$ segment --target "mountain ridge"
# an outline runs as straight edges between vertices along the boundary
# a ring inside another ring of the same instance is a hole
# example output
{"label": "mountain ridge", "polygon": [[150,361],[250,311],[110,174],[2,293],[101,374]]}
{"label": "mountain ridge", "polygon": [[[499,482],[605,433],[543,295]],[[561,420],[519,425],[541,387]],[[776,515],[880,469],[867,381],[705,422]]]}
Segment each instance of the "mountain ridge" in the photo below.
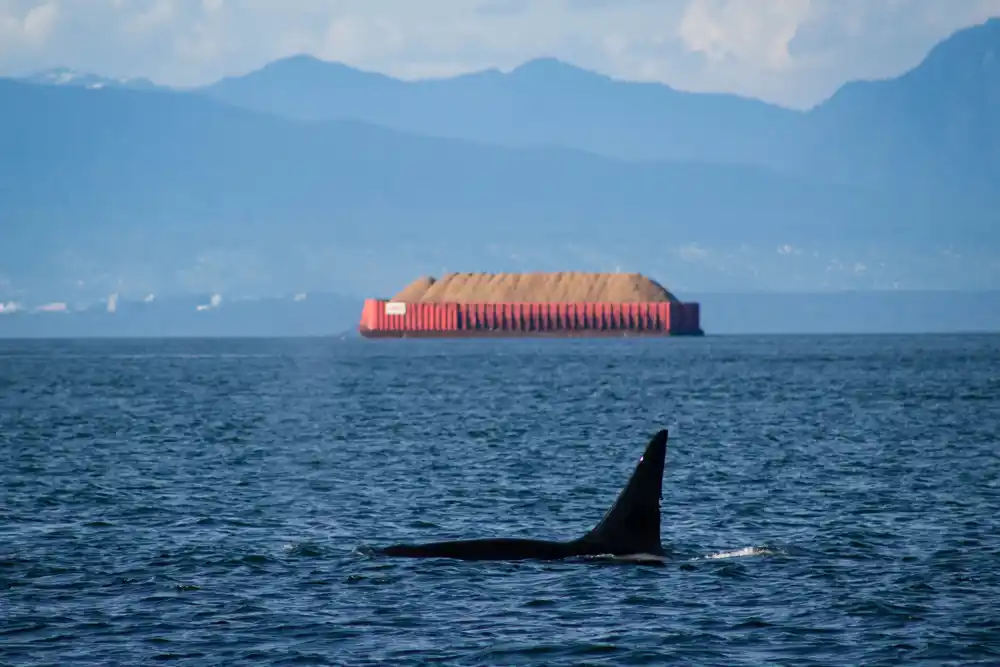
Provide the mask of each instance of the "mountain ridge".
{"label": "mountain ridge", "polygon": [[[384,293],[415,275],[444,273],[446,267],[496,271],[626,268],[642,272],[681,292],[787,285],[822,287],[852,286],[987,287],[1000,283],[998,192],[989,192],[998,159],[993,68],[955,70],[963,76],[897,79],[877,88],[893,102],[886,106],[849,91],[824,110],[771,115],[766,103],[729,106],[733,96],[687,93],[656,84],[620,82],[544,57],[509,73],[490,71],[407,86],[425,96],[420,105],[399,104],[391,78],[358,78],[355,110],[388,108],[418,129],[398,128],[367,116],[304,120],[241,104],[204,91],[0,80],[0,216],[6,235],[0,251],[0,302],[29,293],[34,302],[65,300],[76,293],[254,293],[340,290],[353,295]],[[996,22],[979,31],[955,33],[957,41],[921,62],[946,74],[962,62],[987,62],[997,43]],[[461,104],[445,108],[433,101],[457,82],[467,94]],[[250,91],[271,103],[289,104],[291,98],[264,90]],[[456,132],[450,137],[418,130],[424,121]],[[658,100],[680,100],[665,121]],[[389,100],[371,106],[370,86]],[[478,105],[493,113],[484,120],[469,110]],[[928,96],[926,80],[948,90]]]}
{"label": "mountain ridge", "polygon": [[[528,59],[505,73],[494,67],[454,76],[405,80],[304,54],[290,55],[243,74],[228,76],[205,86],[186,89],[233,105],[296,120],[359,120],[410,133],[515,147],[552,146],[578,149],[620,159],[691,161],[755,165],[868,187],[910,189],[935,180],[951,187],[956,196],[965,187],[988,199],[1000,173],[1000,131],[994,119],[1000,117],[1000,19],[995,18],[955,31],[929,49],[922,59],[898,76],[846,82],[831,95],[807,111],[790,109],[751,97],[730,94],[685,92],[663,83],[632,81],[588,70],[547,55]],[[983,65],[977,80],[967,81],[977,62]],[[963,114],[969,108],[975,115],[970,128]]]}
{"label": "mountain ridge", "polygon": [[[751,167],[622,162],[576,149],[509,148],[415,135],[353,121],[296,122],[233,107],[193,94],[110,89],[92,90],[0,82],[0,101],[6,117],[0,136],[8,149],[0,158],[3,215],[20,222],[0,253],[7,266],[37,277],[47,270],[27,248],[49,248],[48,264],[66,252],[109,258],[150,252],[144,245],[154,244],[157,255],[192,255],[182,246],[257,243],[273,247],[281,236],[279,221],[293,238],[306,242],[377,243],[389,229],[398,243],[483,237],[482,225],[501,225],[502,234],[549,243],[584,233],[588,243],[614,239],[623,231],[638,238],[656,233],[662,216],[673,218],[672,231],[683,238],[714,229],[735,239],[748,239],[745,228],[731,222],[745,205],[769,217],[752,235],[786,240],[797,225],[796,211],[822,218],[830,213],[810,202],[824,199],[836,209],[838,199],[851,199],[843,193]],[[345,225],[349,219],[367,220],[368,225]],[[709,191],[726,195],[714,200],[705,196]],[[617,230],[608,223],[624,218]],[[479,232],[468,220],[480,220]],[[814,226],[806,235],[824,231]]]}
{"label": "mountain ridge", "polygon": [[[531,59],[507,73],[492,69],[454,77],[406,81],[308,57],[294,56],[238,77],[229,77],[196,90],[202,94],[241,107],[266,112],[295,120],[365,119],[376,124],[413,133],[519,147],[550,145],[573,147],[621,159],[647,159],[752,162],[750,156],[765,150],[775,125],[769,117],[797,113],[756,100],[725,94],[683,93],[663,84],[622,81],[549,58]],[[713,129],[694,133],[664,131],[665,124],[680,123],[689,126],[694,122],[714,121]],[[593,133],[594,124],[605,123],[610,114],[618,125],[642,128],[642,132]],[[722,138],[714,138],[719,126],[739,124]]]}

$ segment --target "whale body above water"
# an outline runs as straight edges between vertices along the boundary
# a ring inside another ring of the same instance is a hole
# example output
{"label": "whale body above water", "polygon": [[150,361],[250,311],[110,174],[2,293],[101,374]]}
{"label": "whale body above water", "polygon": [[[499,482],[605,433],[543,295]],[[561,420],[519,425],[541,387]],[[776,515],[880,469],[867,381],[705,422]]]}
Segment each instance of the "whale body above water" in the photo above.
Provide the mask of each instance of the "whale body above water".
{"label": "whale body above water", "polygon": [[664,429],[656,433],[649,442],[633,473],[613,504],[599,523],[583,536],[567,541],[555,541],[513,538],[488,538],[435,542],[420,544],[397,544],[377,549],[376,553],[392,557],[427,558],[447,558],[469,560],[554,560],[578,557],[592,557],[607,556],[639,560],[646,558],[653,560],[662,559],[665,554],[660,541],[660,505],[668,432]]}

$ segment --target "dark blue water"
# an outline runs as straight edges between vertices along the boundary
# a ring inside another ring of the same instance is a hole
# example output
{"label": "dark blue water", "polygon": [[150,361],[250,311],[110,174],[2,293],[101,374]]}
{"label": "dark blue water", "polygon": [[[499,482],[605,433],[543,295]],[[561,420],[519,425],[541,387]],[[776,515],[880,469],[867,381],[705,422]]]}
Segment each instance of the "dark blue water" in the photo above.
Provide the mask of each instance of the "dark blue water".
{"label": "dark blue water", "polygon": [[[644,341],[89,341],[0,343],[0,663],[12,665],[138,665],[161,659],[189,665],[531,664],[548,665],[946,665],[1000,665],[1000,337],[723,338]],[[663,541],[672,554],[666,567],[589,563],[477,563],[373,557],[369,547],[395,542],[501,535],[570,539],[595,525],[623,485],[650,435],[663,426],[671,429],[663,498]]]}

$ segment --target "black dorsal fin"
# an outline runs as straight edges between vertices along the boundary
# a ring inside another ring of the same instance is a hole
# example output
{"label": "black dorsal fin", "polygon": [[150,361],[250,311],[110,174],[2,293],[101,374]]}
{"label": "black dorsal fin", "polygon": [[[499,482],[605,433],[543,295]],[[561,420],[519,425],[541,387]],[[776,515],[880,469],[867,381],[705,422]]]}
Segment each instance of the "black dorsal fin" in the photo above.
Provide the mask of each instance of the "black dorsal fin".
{"label": "black dorsal fin", "polygon": [[668,431],[664,429],[655,434],[649,442],[630,479],[601,521],[590,531],[579,540],[616,555],[642,553],[658,555],[663,553],[660,538],[660,501],[662,493],[662,481],[668,436]]}

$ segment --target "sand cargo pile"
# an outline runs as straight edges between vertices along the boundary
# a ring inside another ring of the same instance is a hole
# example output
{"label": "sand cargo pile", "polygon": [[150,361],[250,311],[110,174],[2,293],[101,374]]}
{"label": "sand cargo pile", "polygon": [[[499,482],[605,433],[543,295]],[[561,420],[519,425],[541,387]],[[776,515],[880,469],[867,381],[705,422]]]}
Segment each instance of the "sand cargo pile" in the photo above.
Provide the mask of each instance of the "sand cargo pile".
{"label": "sand cargo pile", "polygon": [[390,299],[369,299],[365,301],[359,326],[360,335],[368,338],[433,337],[529,337],[537,336],[598,337],[701,335],[699,303],[681,301],[658,283],[638,273],[596,273],[557,272],[553,273],[452,273],[441,278],[421,277]]}

